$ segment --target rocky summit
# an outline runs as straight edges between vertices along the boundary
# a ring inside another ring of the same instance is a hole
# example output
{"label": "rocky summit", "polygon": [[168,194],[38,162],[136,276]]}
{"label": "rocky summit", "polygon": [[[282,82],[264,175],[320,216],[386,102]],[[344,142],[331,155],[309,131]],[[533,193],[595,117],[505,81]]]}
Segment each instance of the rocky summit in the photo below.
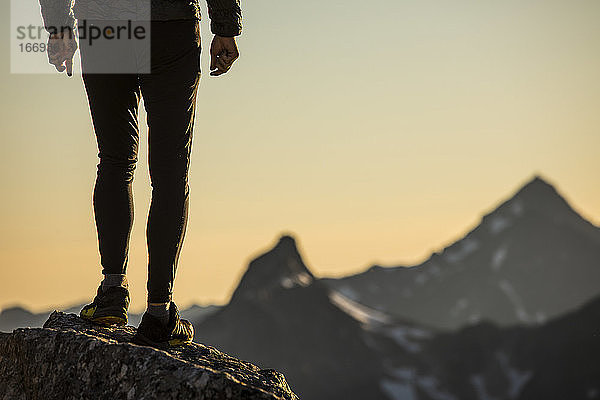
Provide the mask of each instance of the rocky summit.
{"label": "rocky summit", "polygon": [[120,399],[216,399],[242,399],[295,400],[299,399],[291,390],[282,374],[272,369],[261,369],[255,365],[227,355],[210,346],[194,343],[166,351],[130,344],[136,329],[130,326],[119,328],[95,326],[73,314],[53,312],[42,328],[18,329],[12,333],[0,333],[0,400],[99,399],[103,398]]}

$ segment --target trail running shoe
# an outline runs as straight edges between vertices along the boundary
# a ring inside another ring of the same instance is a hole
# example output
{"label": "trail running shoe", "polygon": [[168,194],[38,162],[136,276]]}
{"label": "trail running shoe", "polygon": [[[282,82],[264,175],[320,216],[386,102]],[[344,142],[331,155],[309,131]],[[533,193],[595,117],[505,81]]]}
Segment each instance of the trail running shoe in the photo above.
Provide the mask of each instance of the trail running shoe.
{"label": "trail running shoe", "polygon": [[127,324],[127,314],[130,298],[128,289],[121,287],[109,287],[103,291],[101,284],[92,303],[83,307],[80,313],[80,317],[94,323],[106,326],[114,325],[123,326]]}
{"label": "trail running shoe", "polygon": [[135,344],[150,346],[161,349],[167,349],[171,347],[177,346],[192,342],[194,334],[194,329],[192,324],[188,321],[180,318],[178,309],[174,302],[171,301],[169,311],[169,321],[166,326],[157,318],[145,312],[143,316],[133,340]]}

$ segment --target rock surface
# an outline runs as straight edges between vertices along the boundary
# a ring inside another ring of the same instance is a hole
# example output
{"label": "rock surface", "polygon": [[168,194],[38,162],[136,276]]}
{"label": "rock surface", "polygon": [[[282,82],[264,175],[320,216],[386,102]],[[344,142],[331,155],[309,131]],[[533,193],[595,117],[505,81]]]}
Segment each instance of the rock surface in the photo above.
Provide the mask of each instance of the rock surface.
{"label": "rock surface", "polygon": [[16,330],[9,334],[0,333],[0,400],[96,399],[102,398],[121,399],[241,399],[298,400],[297,396],[291,391],[283,375],[273,369],[263,369],[225,354],[212,347],[194,343],[166,351],[130,344],[135,331],[134,327],[112,328],[100,327],[89,323],[72,314],[53,312],[42,328]]}

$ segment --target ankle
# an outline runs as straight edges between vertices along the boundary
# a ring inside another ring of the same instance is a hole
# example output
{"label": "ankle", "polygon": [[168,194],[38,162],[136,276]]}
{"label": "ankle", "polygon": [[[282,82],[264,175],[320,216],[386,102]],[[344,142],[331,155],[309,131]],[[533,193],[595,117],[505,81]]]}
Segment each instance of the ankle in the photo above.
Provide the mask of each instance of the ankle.
{"label": "ankle", "polygon": [[159,320],[163,325],[167,325],[169,321],[170,312],[169,307],[170,309],[170,301],[165,303],[148,303],[146,312]]}
{"label": "ankle", "polygon": [[102,290],[104,291],[110,287],[122,287],[128,290],[128,282],[125,274],[105,274],[103,280],[101,284],[102,286]]}

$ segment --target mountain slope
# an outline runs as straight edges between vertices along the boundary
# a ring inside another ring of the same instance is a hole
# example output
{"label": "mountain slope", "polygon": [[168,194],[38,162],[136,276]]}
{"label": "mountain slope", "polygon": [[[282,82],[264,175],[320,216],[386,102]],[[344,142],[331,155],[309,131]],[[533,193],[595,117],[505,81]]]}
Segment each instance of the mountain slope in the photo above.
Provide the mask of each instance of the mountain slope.
{"label": "mountain slope", "polygon": [[455,328],[487,319],[503,325],[518,323],[534,324],[576,308],[600,292],[600,230],[576,213],[554,187],[539,177],[535,177],[510,198],[492,212],[484,216],[480,224],[464,237],[439,253],[435,253],[424,263],[411,267],[373,267],[363,273],[338,279],[326,278],[323,282],[354,300],[384,312],[438,328]]}
{"label": "mountain slope", "polygon": [[[410,358],[395,352],[392,345],[382,349],[381,356],[386,362],[389,374],[386,384],[390,398],[396,400],[535,400],[539,399],[558,400],[566,399],[575,400],[600,399],[600,364],[597,360],[600,350],[600,296],[573,312],[558,317],[538,326],[515,326],[503,328],[488,322],[483,322],[454,331],[434,334],[421,340],[417,351]],[[373,339],[378,342],[383,337],[375,333]]]}
{"label": "mountain slope", "polygon": [[265,368],[274,368],[284,373],[292,390],[302,398],[316,399],[455,400],[600,399],[600,364],[596,360],[600,350],[600,297],[571,312],[536,325],[519,324],[503,327],[485,320],[457,330],[443,331],[414,324],[366,307],[327,287],[314,278],[302,260],[292,238],[284,236],[275,247],[251,262],[229,304],[196,326],[196,341],[217,346],[238,357],[245,358]]}
{"label": "mountain slope", "polygon": [[271,250],[251,261],[231,299],[230,303],[200,323],[196,323],[196,341],[217,346],[230,353],[249,360],[265,368],[276,368],[284,373],[291,387],[301,398],[314,399],[387,399],[378,385],[384,371],[377,356],[365,341],[365,332],[358,321],[340,309],[330,297],[330,290],[313,276],[302,260],[293,238],[284,235]]}

